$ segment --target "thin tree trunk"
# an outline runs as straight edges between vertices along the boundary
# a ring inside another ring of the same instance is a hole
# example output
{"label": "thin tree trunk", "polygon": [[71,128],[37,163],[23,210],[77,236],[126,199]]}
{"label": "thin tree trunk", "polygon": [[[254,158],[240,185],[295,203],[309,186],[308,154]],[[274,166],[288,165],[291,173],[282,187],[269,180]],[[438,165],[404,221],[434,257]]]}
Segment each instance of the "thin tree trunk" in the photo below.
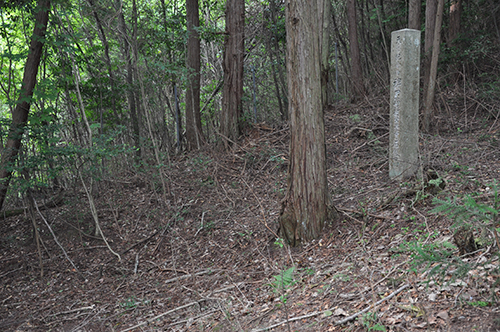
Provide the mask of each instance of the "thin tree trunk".
{"label": "thin tree trunk", "polygon": [[[136,0],[132,0],[132,37],[131,44],[133,56],[132,66],[133,78],[136,86],[140,86],[138,69],[139,63],[138,65],[139,60],[137,40],[138,40],[138,16],[137,5]],[[136,120],[137,122],[135,130],[137,130],[139,137],[141,137],[142,119],[141,106],[141,102],[139,97],[140,93],[138,92],[134,92],[135,98],[136,114]]]}
{"label": "thin tree trunk", "polygon": [[127,86],[127,97],[130,113],[132,134],[136,151],[136,158],[140,158],[141,154],[140,133],[139,119],[137,113],[137,104],[134,86],[132,57],[130,53],[131,45],[128,37],[126,24],[123,12],[123,5],[121,0],[116,0],[117,9],[120,11],[119,18],[119,27],[122,37],[124,57],[127,64],[127,74],[126,78]]}
{"label": "thin tree trunk", "polygon": [[[284,85],[283,73],[282,67],[280,64],[279,44],[278,37],[274,29],[267,29],[266,46],[268,50],[268,54],[271,64],[271,68],[275,91],[276,96],[280,113],[281,120],[285,122],[288,118],[288,108],[285,100],[286,98],[285,93],[282,99],[282,89],[280,86],[280,81],[283,87]],[[264,11],[264,20],[268,21],[269,26],[276,26],[278,7],[275,0],[271,0],[269,3],[269,15],[266,15],[267,11]],[[279,82],[277,72],[279,71],[280,80]]]}
{"label": "thin tree trunk", "polygon": [[366,95],[363,79],[363,75],[362,71],[360,55],[357,27],[356,0],[348,0],[347,5],[348,18],[349,34],[349,38],[351,58],[351,70],[352,92],[352,99],[355,101],[359,100]]}
{"label": "thin tree trunk", "polygon": [[421,28],[421,22],[420,18],[421,10],[421,0],[409,0],[409,10],[408,23],[408,27],[411,29],[420,30]]}
{"label": "thin tree trunk", "polygon": [[[182,119],[180,111],[178,107],[178,100],[176,92],[177,90],[177,79],[174,71],[171,75],[171,87],[174,97],[174,101],[171,109],[173,112],[172,116],[175,122],[176,132],[176,139],[179,152],[181,148],[182,136]],[[166,35],[170,34],[171,32],[167,23],[167,10],[166,5],[164,0],[160,0],[162,11],[162,21],[164,30]],[[176,62],[175,61],[175,57],[169,49],[167,53],[168,60],[172,63]],[[201,109],[200,114],[204,111]]]}
{"label": "thin tree trunk", "polygon": [[186,65],[188,72],[188,84],[186,92],[186,137],[188,150],[197,149],[201,147],[203,140],[200,109],[200,42],[198,30],[199,26],[199,11],[198,0],[187,0],[186,5],[187,21],[188,39]]}
{"label": "thin tree trunk", "polygon": [[325,135],[321,91],[321,56],[322,22],[320,14],[324,7],[323,0],[288,0],[286,6],[287,50],[287,64],[290,116],[290,159],[288,185],[288,190],[280,212],[280,235],[292,246],[318,237],[323,229],[324,223],[329,215],[329,199],[327,187],[326,166]]}
{"label": "thin tree trunk", "polygon": [[12,174],[12,166],[19,152],[24,131],[27,121],[32,98],[37,79],[36,79],[43,49],[43,42],[47,28],[50,6],[50,1],[46,0],[40,0],[36,8],[35,23],[29,51],[25,66],[22,84],[17,104],[12,114],[12,120],[6,144],[2,152],[0,167],[0,210],[3,206]]}
{"label": "thin tree trunk", "polygon": [[[432,46],[434,38],[434,33],[436,24],[437,0],[426,0],[425,25],[424,48],[423,67],[422,65],[423,80],[423,93],[424,99],[427,94],[428,87],[429,83],[429,79],[431,63],[432,53]],[[425,98],[423,107],[423,113],[425,110]]]}
{"label": "thin tree trunk", "polygon": [[[227,0],[226,5],[226,32],[224,58],[223,66],[224,68],[224,84],[222,101],[221,128],[222,135],[232,140],[236,140],[240,134],[240,119],[242,112],[243,82],[244,39],[245,0]],[[226,147],[228,142],[225,141]]]}
{"label": "thin tree trunk", "polygon": [[430,132],[430,126],[431,120],[433,116],[433,104],[435,93],[435,89],[437,73],[437,68],[440,50],[441,32],[441,27],[443,14],[444,4],[444,0],[439,0],[438,5],[436,19],[435,24],[434,37],[432,49],[432,53],[430,69],[429,76],[429,82],[427,88],[425,98],[425,106],[423,120],[423,127],[426,132]]}
{"label": "thin tree trunk", "polygon": [[332,11],[332,19],[333,27],[335,31],[337,36],[336,40],[338,40],[344,51],[340,51],[340,62],[345,73],[349,73],[350,70],[347,64],[349,62],[347,57],[348,51],[348,47],[346,42],[342,36],[340,32],[340,28],[336,21],[334,11]]}
{"label": "thin tree trunk", "polygon": [[321,37],[320,46],[320,52],[321,56],[320,60],[321,72],[321,86],[322,108],[324,112],[328,104],[328,92],[329,70],[330,39],[329,22],[330,24],[330,14],[331,2],[328,0],[323,2],[323,8],[319,8],[319,16],[318,18],[322,24],[320,32],[320,39]]}
{"label": "thin tree trunk", "polygon": [[109,53],[109,44],[100,19],[97,13],[96,7],[93,0],[88,0],[89,4],[91,5],[93,14],[96,21],[99,36],[104,47],[105,62],[107,67],[109,78],[111,94],[110,96],[111,102],[111,107],[115,118],[118,122],[119,118],[116,108],[116,93],[114,73],[112,69],[110,56]]}
{"label": "thin tree trunk", "polygon": [[460,0],[455,0],[451,3],[449,16],[450,20],[448,32],[448,43],[451,47],[452,46],[454,41],[458,36],[460,32],[460,27],[462,7],[462,1]]}

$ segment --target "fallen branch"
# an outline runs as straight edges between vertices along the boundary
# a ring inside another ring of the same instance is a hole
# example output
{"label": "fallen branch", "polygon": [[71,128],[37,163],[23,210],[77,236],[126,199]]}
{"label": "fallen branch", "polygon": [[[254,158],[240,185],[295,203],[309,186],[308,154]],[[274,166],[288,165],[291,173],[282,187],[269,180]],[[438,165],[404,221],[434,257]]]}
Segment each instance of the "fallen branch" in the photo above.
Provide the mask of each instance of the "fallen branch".
{"label": "fallen branch", "polygon": [[180,321],[172,323],[169,325],[172,326],[187,323],[192,322],[198,319],[207,317],[211,315],[212,315],[218,311],[218,308],[217,310],[213,310],[208,313],[206,313],[193,317],[189,317],[191,318]]}
{"label": "fallen branch", "polygon": [[55,241],[62,251],[67,259],[73,267],[78,276],[83,280],[86,280],[82,273],[80,272],[74,263],[69,257],[67,253],[63,247],[58,240],[55,234],[47,221],[43,215],[42,215],[37,203],[36,202],[33,198],[33,202],[36,209],[38,213],[48,228],[53,237]]}
{"label": "fallen branch", "polygon": [[170,279],[166,280],[165,283],[169,283],[184,279],[191,278],[189,277],[197,276],[212,272],[215,272],[215,270],[209,270],[211,269],[203,271],[197,273],[191,274],[186,275]]}
{"label": "fallen branch", "polygon": [[267,331],[271,329],[285,324],[291,322],[299,320],[316,316],[323,313],[323,311],[319,311],[309,314],[297,317],[294,317],[289,319],[275,324],[264,328],[256,329],[250,331],[252,332]]}
{"label": "fallen branch", "polygon": [[[135,243],[128,248],[119,253],[120,256],[125,254],[136,247],[147,242],[151,239],[156,235],[158,234],[158,231],[156,229],[151,235]],[[106,265],[113,261],[113,258],[111,258],[103,265]],[[101,239],[100,237],[99,239]]]}
{"label": "fallen branch", "polygon": [[[340,325],[352,320],[362,314],[366,312],[372,308],[379,305],[385,301],[390,299],[411,285],[406,284],[401,287],[392,293],[388,296],[380,300],[374,304],[369,306],[366,308],[354,314],[339,321],[334,322],[334,325]],[[316,316],[321,314],[326,311],[317,311],[310,314],[305,315],[288,319],[270,326],[263,328],[251,330],[251,332],[255,332],[266,331],[279,326],[295,321]],[[335,309],[331,308],[330,311],[332,311]]]}
{"label": "fallen branch", "polygon": [[133,326],[121,331],[122,332],[127,332],[148,324],[164,316],[179,310],[184,309],[189,307],[200,303],[201,302],[206,300],[207,299],[203,299],[201,300],[184,305],[173,309],[156,316],[148,319],[145,321],[134,326]]}
{"label": "fallen branch", "polygon": [[121,256],[112,249],[107,240],[104,234],[101,229],[98,217],[97,212],[92,195],[90,191],[87,187],[83,178],[81,172],[78,172],[81,182],[84,188],[89,202],[91,213],[95,223],[96,229],[96,235],[100,235],[105,243],[109,251],[114,255],[118,257],[119,262],[121,262]]}
{"label": "fallen branch", "polygon": [[401,287],[392,293],[388,296],[376,302],[375,304],[371,305],[364,309],[352,315],[334,323],[336,325],[340,325],[345,323],[349,321],[366,312],[372,308],[379,305],[385,301],[390,299],[401,292],[402,291],[411,286],[408,284],[406,284]]}
{"label": "fallen branch", "polygon": [[[63,197],[63,192],[61,189],[55,196],[51,198],[46,202],[40,204],[39,209],[41,211],[48,209],[53,208],[60,206],[63,201],[64,195]],[[27,206],[23,208],[21,208],[12,210],[8,210],[0,211],[0,220],[3,219],[14,216],[26,213],[28,210]]]}
{"label": "fallen branch", "polygon": [[95,309],[95,305],[90,305],[92,306],[83,307],[70,310],[56,313],[55,312],[52,316],[64,315],[76,312],[79,312],[85,310],[91,310]]}
{"label": "fallen branch", "polygon": [[[336,209],[346,214],[347,214],[347,212],[353,213],[361,215],[365,215],[373,218],[380,219],[385,220],[383,219],[388,219],[388,217],[383,216],[370,213],[366,212],[363,212],[355,210],[344,208],[338,208]],[[358,222],[360,221],[356,219]]]}

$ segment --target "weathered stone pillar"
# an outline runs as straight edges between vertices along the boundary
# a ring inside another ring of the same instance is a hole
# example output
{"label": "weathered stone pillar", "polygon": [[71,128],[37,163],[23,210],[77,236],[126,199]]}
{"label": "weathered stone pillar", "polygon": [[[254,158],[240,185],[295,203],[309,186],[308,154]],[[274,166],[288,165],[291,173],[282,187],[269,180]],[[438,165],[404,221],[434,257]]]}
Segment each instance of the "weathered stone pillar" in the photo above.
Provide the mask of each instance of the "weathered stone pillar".
{"label": "weathered stone pillar", "polygon": [[390,178],[404,178],[414,175],[418,169],[419,165],[418,132],[419,126],[418,122],[419,110],[419,81],[420,53],[420,31],[411,29],[404,29],[392,32],[391,51],[390,106],[389,174]]}

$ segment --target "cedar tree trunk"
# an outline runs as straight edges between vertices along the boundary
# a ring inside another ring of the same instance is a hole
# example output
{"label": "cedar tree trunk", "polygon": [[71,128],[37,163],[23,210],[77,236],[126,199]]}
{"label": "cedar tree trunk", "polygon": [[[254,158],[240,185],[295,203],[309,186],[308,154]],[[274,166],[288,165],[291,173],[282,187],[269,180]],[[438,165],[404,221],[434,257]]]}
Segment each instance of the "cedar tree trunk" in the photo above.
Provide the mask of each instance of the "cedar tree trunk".
{"label": "cedar tree trunk", "polygon": [[239,137],[240,131],[239,120],[242,112],[243,78],[244,42],[245,0],[227,0],[226,5],[226,29],[225,46],[223,66],[224,72],[224,82],[222,102],[221,127],[221,134],[231,140],[235,140]]}
{"label": "cedar tree trunk", "polygon": [[288,185],[288,190],[285,198],[282,203],[280,215],[280,234],[290,245],[295,246],[304,241],[309,241],[319,236],[329,215],[329,196],[327,187],[325,137],[321,81],[321,56],[322,22],[319,14],[324,9],[323,0],[288,0],[286,4],[287,54],[288,89],[289,99],[290,129],[291,138],[290,145],[290,159]]}
{"label": "cedar tree trunk", "polygon": [[359,100],[364,97],[366,93],[364,85],[363,78],[360,55],[357,27],[356,0],[348,0],[347,4],[348,20],[348,30],[351,58],[351,79],[353,88],[352,95],[353,93],[352,99],[355,101]]}
{"label": "cedar tree trunk", "polygon": [[186,128],[187,150],[200,149],[203,140],[200,110],[200,42],[198,30],[199,26],[199,11],[198,0],[186,0],[187,23],[188,35],[186,66],[188,70],[188,86],[186,92]]}

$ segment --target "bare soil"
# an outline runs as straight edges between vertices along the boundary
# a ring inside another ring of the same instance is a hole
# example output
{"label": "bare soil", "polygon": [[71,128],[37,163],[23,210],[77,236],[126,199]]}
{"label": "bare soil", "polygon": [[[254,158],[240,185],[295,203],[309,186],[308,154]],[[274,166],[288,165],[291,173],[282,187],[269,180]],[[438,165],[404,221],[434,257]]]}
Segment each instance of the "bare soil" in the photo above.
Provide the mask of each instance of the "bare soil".
{"label": "bare soil", "polygon": [[[371,99],[357,105],[339,104],[326,112],[328,179],[333,202],[342,218],[328,222],[321,238],[296,248],[280,244],[275,235],[281,200],[286,189],[289,130],[261,124],[253,126],[230,152],[220,153],[208,149],[174,157],[164,171],[168,184],[168,196],[163,198],[161,183],[155,170],[125,174],[101,180],[95,200],[101,228],[111,248],[120,255],[120,261],[94,233],[94,224],[87,199],[82,189],[67,190],[64,204],[41,212],[67,254],[67,259],[39,214],[37,220],[42,241],[43,277],[29,217],[25,214],[5,219],[0,223],[0,330],[7,331],[417,331],[500,331],[500,311],[497,300],[500,293],[496,273],[499,262],[495,260],[457,280],[453,280],[453,271],[445,272],[444,279],[429,282],[425,266],[413,266],[408,244],[453,243],[452,220],[431,212],[433,198],[460,197],[465,194],[474,194],[484,203],[492,200],[494,181],[500,179],[500,128],[498,108],[468,104],[465,109],[458,98],[441,107],[434,135],[421,134],[422,174],[434,173],[447,184],[444,188],[431,188],[426,180],[409,179],[403,183],[391,181],[388,176],[388,101],[381,99]],[[472,263],[493,259],[498,249],[489,238],[490,244],[462,260]]]}

